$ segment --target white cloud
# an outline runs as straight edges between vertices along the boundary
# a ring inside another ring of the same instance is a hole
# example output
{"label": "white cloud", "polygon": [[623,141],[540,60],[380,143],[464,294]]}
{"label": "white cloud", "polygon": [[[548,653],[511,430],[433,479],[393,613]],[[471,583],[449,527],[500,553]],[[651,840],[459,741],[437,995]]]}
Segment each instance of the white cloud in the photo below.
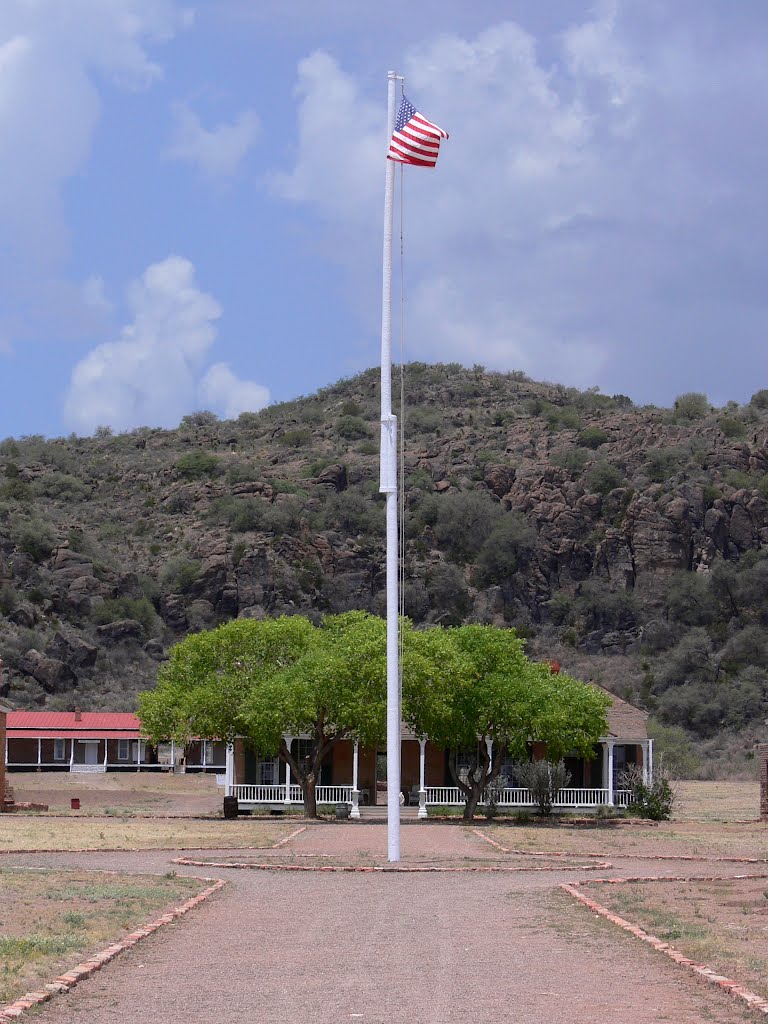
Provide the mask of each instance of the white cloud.
{"label": "white cloud", "polygon": [[200,383],[199,392],[203,406],[219,409],[226,418],[234,418],[244,411],[254,412],[263,408],[269,403],[270,393],[267,388],[254,382],[241,380],[235,376],[227,364],[219,363],[211,366]]}
{"label": "white cloud", "polygon": [[232,122],[223,122],[210,129],[205,128],[196,114],[185,104],[176,104],[173,109],[175,123],[173,138],[166,151],[166,157],[189,162],[197,166],[206,178],[220,181],[232,178],[237,172],[245,156],[254,144],[259,132],[259,119],[253,110],[244,110]]}
{"label": "white cloud", "polygon": [[102,277],[98,275],[92,275],[85,282],[83,286],[82,293],[83,299],[88,306],[100,313],[107,313],[111,311],[113,307],[106,294],[104,281]]}
{"label": "white cloud", "polygon": [[76,291],[61,279],[70,244],[61,200],[62,186],[87,162],[94,133],[101,114],[101,102],[94,76],[109,77],[120,89],[145,89],[161,75],[161,68],[149,55],[149,47],[172,36],[188,24],[191,16],[173,0],[2,0],[0,7],[0,201],[0,231],[5,243],[0,249],[0,328],[11,337],[38,332],[48,333],[64,319],[75,319]]}
{"label": "white cloud", "polygon": [[65,403],[65,418],[70,426],[87,433],[103,424],[120,430],[145,425],[173,426],[198,405],[201,395],[227,412],[240,402],[257,401],[263,406],[269,399],[268,391],[250,382],[241,382],[221,363],[206,372],[205,362],[216,337],[216,323],[222,312],[217,302],[197,286],[194,267],[188,260],[173,256],[148,267],[140,279],[132,284],[128,297],[135,318],[122,329],[119,340],[95,347],[73,370]]}
{"label": "white cloud", "polygon": [[[405,216],[407,358],[444,358],[526,370],[531,374],[627,392],[631,385],[658,401],[677,358],[678,379],[690,373],[690,352],[703,336],[728,335],[727,323],[750,317],[746,335],[763,336],[767,305],[753,273],[738,268],[755,266],[764,215],[754,183],[768,172],[753,126],[765,117],[768,71],[749,41],[718,48],[709,22],[694,42],[669,11],[655,8],[644,23],[639,9],[604,0],[590,16],[541,42],[515,22],[498,23],[469,38],[447,33],[414,45],[403,61],[407,94],[425,114],[451,133],[434,171],[405,168]],[[361,82],[326,54],[316,53],[298,66],[298,149],[293,167],[274,180],[282,198],[312,205],[338,243],[329,247],[346,270],[365,310],[376,310],[384,164],[381,137],[383,103],[371,105]],[[723,297],[718,316],[702,316],[703,295]],[[372,340],[376,330],[376,312],[366,314]],[[691,336],[685,353],[680,340]]]}

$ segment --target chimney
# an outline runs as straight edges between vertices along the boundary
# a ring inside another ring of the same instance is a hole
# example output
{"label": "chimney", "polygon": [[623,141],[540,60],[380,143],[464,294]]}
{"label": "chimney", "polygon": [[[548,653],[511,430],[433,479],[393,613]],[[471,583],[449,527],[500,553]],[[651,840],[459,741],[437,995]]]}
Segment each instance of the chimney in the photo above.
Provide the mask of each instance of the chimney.
{"label": "chimney", "polygon": [[74,713],[74,718],[75,722],[80,722],[82,718],[81,709],[78,707],[76,707]]}

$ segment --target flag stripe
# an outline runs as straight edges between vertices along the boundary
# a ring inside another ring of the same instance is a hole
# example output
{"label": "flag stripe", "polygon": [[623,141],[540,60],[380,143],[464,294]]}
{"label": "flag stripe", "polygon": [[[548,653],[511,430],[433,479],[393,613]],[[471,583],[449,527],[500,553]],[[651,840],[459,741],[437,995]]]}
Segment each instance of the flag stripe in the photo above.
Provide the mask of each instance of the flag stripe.
{"label": "flag stripe", "polygon": [[441,139],[448,138],[448,133],[427,119],[403,96],[396,118],[395,127],[389,146],[388,159],[407,164],[430,167],[435,166],[439,153]]}

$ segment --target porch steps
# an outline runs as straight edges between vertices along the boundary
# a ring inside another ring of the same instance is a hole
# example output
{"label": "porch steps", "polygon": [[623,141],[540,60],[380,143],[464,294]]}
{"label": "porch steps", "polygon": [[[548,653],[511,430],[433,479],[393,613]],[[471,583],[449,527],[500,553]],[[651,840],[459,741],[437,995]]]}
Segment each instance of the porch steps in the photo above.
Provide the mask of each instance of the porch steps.
{"label": "porch steps", "polygon": [[[387,806],[385,804],[374,806],[360,806],[360,821],[375,822],[387,821]],[[418,807],[402,806],[400,809],[400,821],[418,820]]]}

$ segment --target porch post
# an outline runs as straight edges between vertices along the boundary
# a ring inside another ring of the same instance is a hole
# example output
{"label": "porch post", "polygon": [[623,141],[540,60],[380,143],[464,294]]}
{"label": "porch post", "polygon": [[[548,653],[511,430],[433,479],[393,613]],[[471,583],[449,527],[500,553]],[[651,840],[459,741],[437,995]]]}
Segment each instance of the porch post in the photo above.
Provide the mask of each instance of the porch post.
{"label": "porch post", "polygon": [[356,738],[353,747],[353,774],[352,797],[352,805],[350,813],[351,818],[360,818],[359,803],[358,774],[359,742]]}
{"label": "porch post", "polygon": [[171,738],[170,749],[171,747],[170,756],[171,761],[170,770],[173,773],[175,773],[175,741]]}
{"label": "porch post", "polygon": [[613,778],[614,762],[614,745],[613,741],[608,741],[608,806],[614,806],[614,782]]}
{"label": "porch post", "polygon": [[201,766],[204,771],[207,766],[207,742],[204,738],[201,741]]}
{"label": "porch post", "polygon": [[643,763],[642,778],[645,785],[649,785],[648,759],[649,755],[649,741],[645,740],[640,744],[641,746],[643,758]]}
{"label": "porch post", "polygon": [[70,771],[72,770],[72,766],[74,762],[74,745],[75,741],[72,737],[71,742],[70,759],[69,763]]}
{"label": "porch post", "polygon": [[103,761],[105,771],[107,770],[108,762],[108,744],[109,740],[105,736],[105,744],[104,763]]}
{"label": "porch post", "polygon": [[[290,794],[291,778],[291,770],[290,763],[286,760],[285,790],[284,799],[284,805],[289,805],[291,802]],[[285,735],[284,740],[289,752],[293,741],[293,736]]]}
{"label": "porch post", "polygon": [[142,760],[142,743],[141,739],[137,739],[137,771],[139,771],[141,766]]}
{"label": "porch post", "polygon": [[425,737],[420,737],[418,741],[419,743],[419,808],[417,817],[421,819],[427,817],[425,781],[425,749],[427,741]]}
{"label": "porch post", "polygon": [[42,742],[41,738],[38,738],[38,745],[37,760],[38,770],[41,765],[41,746]]}
{"label": "porch post", "polygon": [[648,742],[648,770],[649,774],[648,783],[652,785],[653,779],[653,748],[654,740],[650,737],[647,742]]}
{"label": "porch post", "polygon": [[225,777],[225,796],[231,796],[234,779],[234,744],[230,742],[226,744]]}

